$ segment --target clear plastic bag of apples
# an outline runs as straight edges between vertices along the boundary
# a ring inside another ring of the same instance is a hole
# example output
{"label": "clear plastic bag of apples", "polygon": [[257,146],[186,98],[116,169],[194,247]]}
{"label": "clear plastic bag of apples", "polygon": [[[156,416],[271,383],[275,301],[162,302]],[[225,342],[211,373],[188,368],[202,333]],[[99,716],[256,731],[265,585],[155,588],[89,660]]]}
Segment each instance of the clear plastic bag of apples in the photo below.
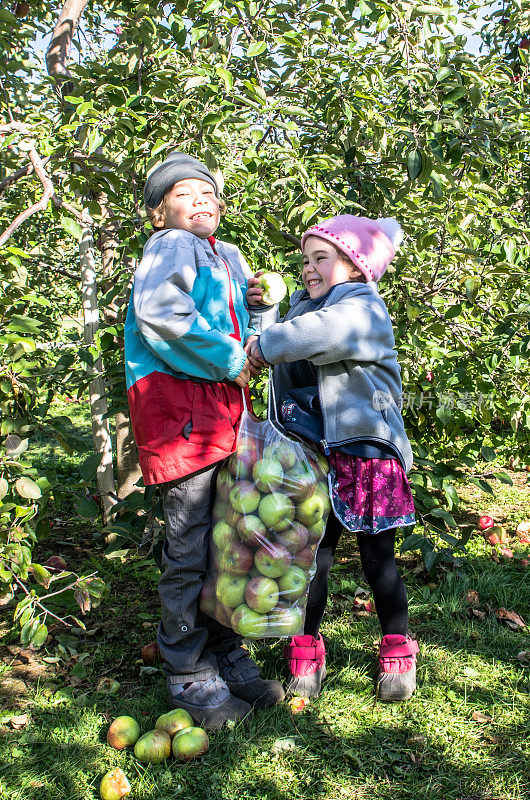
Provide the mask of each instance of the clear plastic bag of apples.
{"label": "clear plastic bag of apples", "polygon": [[246,638],[282,638],[303,633],[305,610],[310,582],[316,568],[316,552],[324,531],[330,508],[327,480],[328,466],[325,457],[300,442],[287,438],[268,421],[260,421],[245,410],[242,417],[236,450],[223,465],[217,476],[217,491],[213,511],[213,525],[210,543],[209,572],[201,593],[201,610]]}

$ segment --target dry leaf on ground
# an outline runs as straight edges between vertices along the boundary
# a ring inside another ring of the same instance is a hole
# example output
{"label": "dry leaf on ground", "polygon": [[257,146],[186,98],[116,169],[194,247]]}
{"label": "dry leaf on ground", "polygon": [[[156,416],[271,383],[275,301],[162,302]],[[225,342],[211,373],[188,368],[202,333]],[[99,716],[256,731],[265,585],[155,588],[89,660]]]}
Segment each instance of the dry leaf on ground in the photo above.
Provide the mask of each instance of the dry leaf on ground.
{"label": "dry leaf on ground", "polygon": [[474,711],[472,715],[472,719],[477,722],[482,723],[492,722],[492,717],[489,715],[479,711]]}
{"label": "dry leaf on ground", "polygon": [[515,630],[520,627],[525,627],[526,624],[522,617],[516,612],[512,610],[508,610],[503,607],[501,607],[495,611],[496,617],[501,620],[506,622],[506,623],[511,629]]}
{"label": "dry leaf on ground", "polygon": [[471,604],[474,605],[478,605],[479,603],[479,593],[475,590],[468,590],[465,595],[465,600]]}

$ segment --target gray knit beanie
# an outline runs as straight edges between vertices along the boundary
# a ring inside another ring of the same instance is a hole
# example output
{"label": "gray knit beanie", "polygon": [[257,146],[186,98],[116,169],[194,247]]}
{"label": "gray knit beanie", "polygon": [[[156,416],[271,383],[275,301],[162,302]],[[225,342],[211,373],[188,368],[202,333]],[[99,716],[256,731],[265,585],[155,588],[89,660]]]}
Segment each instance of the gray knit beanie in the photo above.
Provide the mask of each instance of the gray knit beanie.
{"label": "gray knit beanie", "polygon": [[166,191],[179,181],[189,179],[198,179],[206,181],[212,185],[217,196],[219,195],[218,185],[214,177],[207,167],[195,158],[183,152],[173,150],[164,161],[150,172],[147,178],[144,189],[144,198],[145,206],[150,209],[156,209],[162,201]]}

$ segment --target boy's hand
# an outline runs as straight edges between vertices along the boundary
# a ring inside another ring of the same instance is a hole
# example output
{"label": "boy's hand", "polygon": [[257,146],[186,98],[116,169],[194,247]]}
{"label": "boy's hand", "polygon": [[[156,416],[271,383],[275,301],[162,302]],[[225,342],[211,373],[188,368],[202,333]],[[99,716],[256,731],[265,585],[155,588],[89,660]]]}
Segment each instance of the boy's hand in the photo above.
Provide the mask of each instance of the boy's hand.
{"label": "boy's hand", "polygon": [[258,343],[258,337],[255,335],[251,335],[248,339],[244,346],[244,349],[247,354],[248,360],[250,364],[250,370],[252,375],[256,375],[266,366],[266,362],[263,360]]}
{"label": "boy's hand", "polygon": [[239,387],[244,388],[248,385],[251,375],[251,367],[249,362],[248,357],[241,371],[234,381]]}
{"label": "boy's hand", "polygon": [[248,283],[246,297],[248,307],[249,306],[262,305],[262,290],[259,286],[259,277],[263,274],[263,270],[259,270],[252,277],[248,279]]}

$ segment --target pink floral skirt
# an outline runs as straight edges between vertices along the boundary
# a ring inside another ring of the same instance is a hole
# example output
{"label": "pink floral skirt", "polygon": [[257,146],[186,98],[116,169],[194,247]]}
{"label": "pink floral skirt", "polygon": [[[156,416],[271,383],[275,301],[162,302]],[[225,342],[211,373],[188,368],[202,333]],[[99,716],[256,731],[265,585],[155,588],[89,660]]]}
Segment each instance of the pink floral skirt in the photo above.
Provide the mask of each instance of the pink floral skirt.
{"label": "pink floral skirt", "polygon": [[416,523],[411,489],[402,465],[397,459],[369,459],[338,452],[333,452],[329,454],[331,494],[335,515],[349,531],[373,534],[393,528],[409,526]]}

